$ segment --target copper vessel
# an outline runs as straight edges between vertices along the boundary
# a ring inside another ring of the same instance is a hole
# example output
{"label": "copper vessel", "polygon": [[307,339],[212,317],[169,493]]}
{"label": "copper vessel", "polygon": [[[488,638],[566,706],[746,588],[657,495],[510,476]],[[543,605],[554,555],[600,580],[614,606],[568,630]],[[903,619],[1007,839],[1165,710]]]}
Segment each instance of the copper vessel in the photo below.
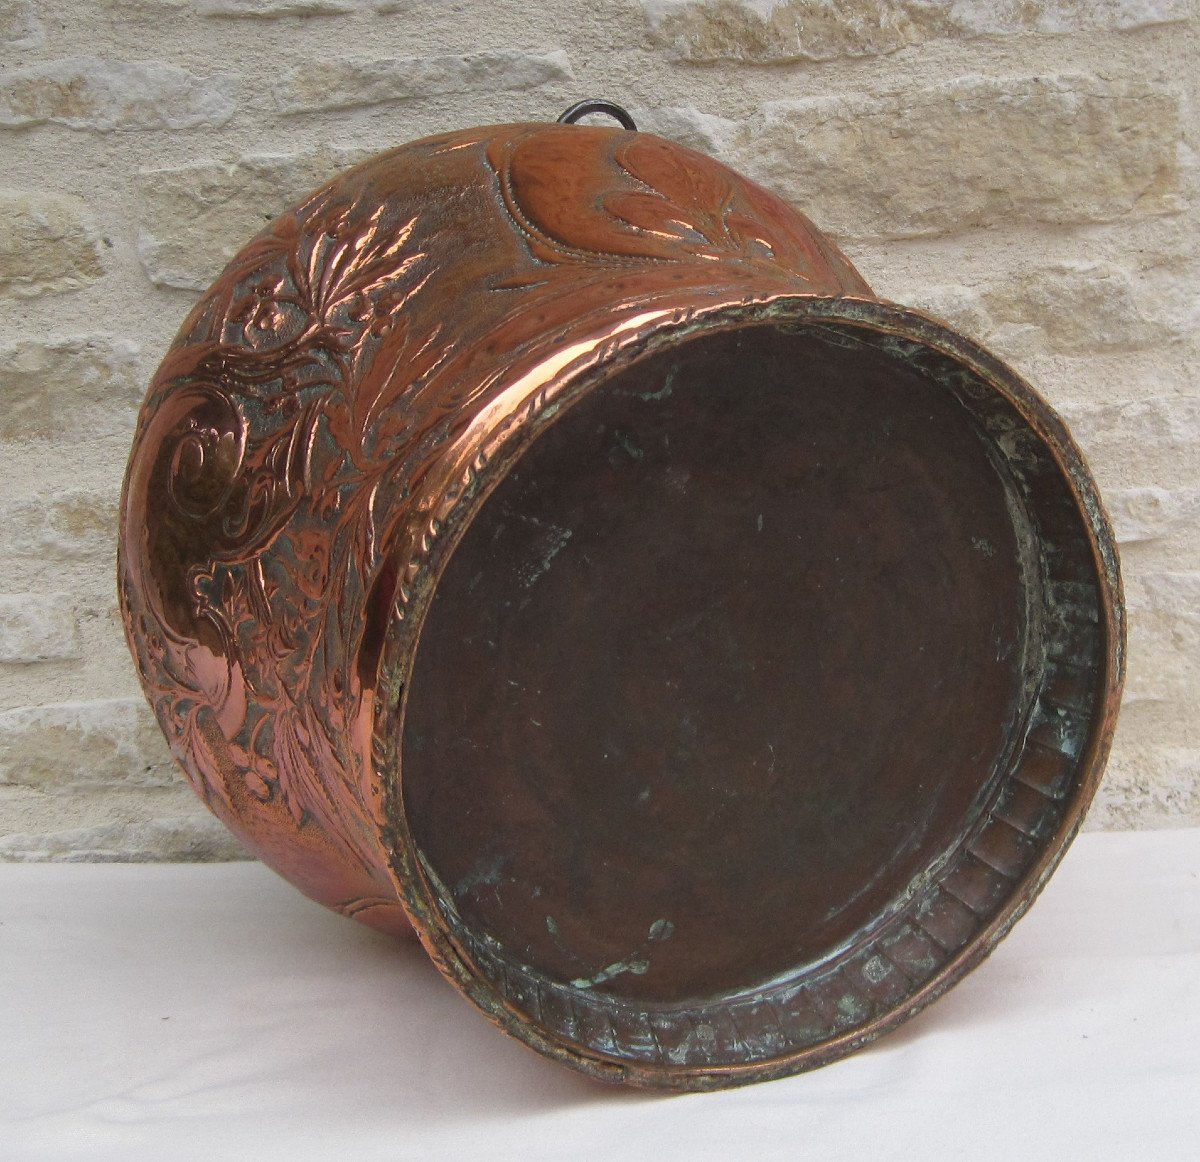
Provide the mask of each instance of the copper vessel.
{"label": "copper vessel", "polygon": [[119,578],[125,627],[149,700],[192,787],[250,850],[315,900],[388,933],[414,928],[443,973],[494,1022],[538,1051],[604,1079],[672,1089],[712,1088],[795,1072],[843,1056],[910,1017],[982,959],[1030,904],[1075,835],[1104,766],[1123,681],[1123,614],[1114,540],[1086,465],[1060,419],[1008,366],[936,320],[877,298],[848,261],[800,212],[714,160],[629,127],[520,123],[441,134],[380,155],[320,189],[250,242],[189,314],[142,407],[124,491]]}

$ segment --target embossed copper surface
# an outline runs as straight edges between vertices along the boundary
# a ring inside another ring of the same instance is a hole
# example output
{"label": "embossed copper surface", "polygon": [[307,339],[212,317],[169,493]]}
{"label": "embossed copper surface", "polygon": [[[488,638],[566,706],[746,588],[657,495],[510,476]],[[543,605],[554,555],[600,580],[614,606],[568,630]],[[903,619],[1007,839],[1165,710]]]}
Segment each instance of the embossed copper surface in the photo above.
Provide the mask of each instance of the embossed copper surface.
{"label": "embossed copper surface", "polygon": [[493,1020],[536,1049],[602,1078],[697,1089],[793,1072],[847,1053],[915,1012],[981,959],[1029,904],[1073,837],[1102,771],[1120,694],[1123,628],[1115,547],[1091,479],[1063,424],[1009,368],[938,322],[877,299],[851,265],[799,212],[712,160],[644,133],[588,126],[510,124],[425,139],[371,160],[317,192],[249,243],[192,311],[154,380],[140,418],[125,488],[119,572],[125,626],[150,702],[191,785],[247,847],[317,901],[390,933],[414,927],[443,972]]}

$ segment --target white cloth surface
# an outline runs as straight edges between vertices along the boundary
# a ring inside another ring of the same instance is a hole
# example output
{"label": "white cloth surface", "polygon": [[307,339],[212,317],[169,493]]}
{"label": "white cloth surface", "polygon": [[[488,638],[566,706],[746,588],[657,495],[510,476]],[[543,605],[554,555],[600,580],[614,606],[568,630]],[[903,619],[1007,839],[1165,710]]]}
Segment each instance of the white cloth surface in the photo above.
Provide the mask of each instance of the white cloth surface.
{"label": "white cloth surface", "polygon": [[875,1045],[832,1066],[788,1079],[714,1094],[661,1096],[609,1088],[542,1059],[494,1029],[440,978],[416,942],[402,945],[316,907],[258,864],[176,866],[0,865],[0,1157],[7,1159],[255,1159],[613,1160],[618,1159],[1200,1159],[1200,830],[1084,835],[1033,908],[985,964],[929,1009]]}

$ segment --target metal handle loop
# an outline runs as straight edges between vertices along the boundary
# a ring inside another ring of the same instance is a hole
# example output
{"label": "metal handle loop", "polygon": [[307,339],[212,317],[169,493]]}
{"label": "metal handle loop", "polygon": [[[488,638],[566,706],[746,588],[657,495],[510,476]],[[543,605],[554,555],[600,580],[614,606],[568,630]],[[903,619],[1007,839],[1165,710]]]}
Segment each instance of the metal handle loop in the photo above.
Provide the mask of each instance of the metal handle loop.
{"label": "metal handle loop", "polygon": [[621,106],[613,102],[601,99],[584,99],[569,106],[557,119],[558,123],[573,124],[586,115],[596,113],[610,116],[618,122],[627,130],[636,131],[637,127],[631,115]]}

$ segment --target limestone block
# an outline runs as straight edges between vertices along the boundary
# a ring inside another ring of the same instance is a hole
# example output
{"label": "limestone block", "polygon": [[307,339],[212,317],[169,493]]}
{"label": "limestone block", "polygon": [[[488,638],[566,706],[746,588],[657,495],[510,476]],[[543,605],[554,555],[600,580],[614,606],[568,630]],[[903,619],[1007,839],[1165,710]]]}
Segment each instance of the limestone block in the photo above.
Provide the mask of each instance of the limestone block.
{"label": "limestone block", "polygon": [[133,344],[100,336],[70,336],[46,341],[30,339],[0,344],[0,398],[5,402],[0,412],[0,440],[88,440],[103,436],[132,435],[137,409],[146,390]]}
{"label": "limestone block", "polygon": [[0,125],[15,127],[52,123],[74,128],[106,131],[134,129],[180,129],[223,126],[232,116],[236,106],[237,79],[229,73],[200,77],[176,66],[152,61],[112,61],[89,57],[72,57],[45,61],[0,73]]}
{"label": "limestone block", "polygon": [[49,661],[77,659],[82,656],[77,619],[67,596],[60,593],[24,593],[0,596],[0,663],[27,664]]}
{"label": "limestone block", "polygon": [[1193,333],[1200,315],[1200,297],[1194,278],[1184,277],[1172,282],[1138,280],[1128,269],[1109,262],[1088,261],[1032,267],[1012,277],[986,282],[977,286],[928,286],[901,297],[906,304],[927,310],[1011,358],[1039,352],[1082,355],[1148,348],[1185,339]]}
{"label": "limestone block", "polygon": [[458,95],[529,89],[548,83],[573,79],[566,53],[555,51],[543,54],[515,51],[488,51],[455,56],[436,56],[378,59],[341,58],[329,57],[312,60],[284,72],[273,88],[276,106],[284,114],[353,108],[451,94]]}
{"label": "limestone block", "polygon": [[95,282],[103,273],[98,241],[90,212],[81,198],[51,192],[0,189],[0,299],[7,297],[24,298],[76,290]]}
{"label": "limestone block", "polygon": [[93,0],[114,15],[138,19],[170,12],[189,12],[201,17],[217,20],[280,21],[341,16],[356,13],[375,15],[427,10],[430,4],[449,4],[453,0]]}
{"label": "limestone block", "polygon": [[1125,697],[1127,703],[1143,701],[1200,701],[1200,572],[1170,572],[1126,577],[1126,595],[1129,634],[1128,669]]}
{"label": "limestone block", "polygon": [[639,129],[647,131],[692,149],[723,159],[736,146],[740,127],[736,121],[704,112],[692,106],[650,108],[634,107],[630,111]]}
{"label": "limestone block", "polygon": [[0,713],[0,784],[32,788],[49,793],[77,793],[109,787],[151,787],[174,786],[181,778],[152,713],[140,697],[24,706]]}
{"label": "limestone block", "polygon": [[996,324],[986,308],[983,294],[979,288],[956,284],[926,284],[896,289],[888,288],[887,296],[904,305],[931,315],[979,342],[989,344],[993,341]]}
{"label": "limestone block", "polygon": [[0,0],[0,45],[12,49],[27,49],[41,46],[45,41],[45,31],[43,23],[36,14],[35,7],[31,0]]}
{"label": "limestone block", "polygon": [[328,180],[368,155],[364,150],[326,148],[303,153],[280,155],[249,155],[233,161],[203,161],[181,166],[142,170],[137,179],[138,248],[143,267],[154,284],[194,290],[206,289],[239,249],[274,218]]}
{"label": "limestone block", "polygon": [[1109,487],[1139,487],[1151,485],[1167,489],[1194,487],[1200,476],[1200,396],[1163,396],[1111,403],[1066,405],[1059,408],[1107,492]]}
{"label": "limestone block", "polygon": [[842,238],[906,238],[999,224],[1107,222],[1126,215],[1171,212],[1178,209],[1179,98],[1172,91],[1138,81],[1106,81],[1083,74],[1002,78],[962,77],[930,88],[909,90],[878,97],[844,94],[766,103],[760,121],[746,126],[737,159],[751,174],[809,214],[819,226]]}
{"label": "limestone block", "polygon": [[313,17],[339,15],[359,10],[364,6],[349,0],[197,0],[196,9],[201,16],[265,20],[292,17]]}
{"label": "limestone block", "polygon": [[1176,310],[1179,298],[1187,295],[1194,310],[1200,305],[1200,297],[1190,282],[1169,290],[1138,287],[1127,270],[1108,262],[1082,262],[1035,269],[985,291],[986,309],[999,326],[1033,327],[1041,332],[1049,351],[1079,355],[1152,346],[1186,337],[1192,328],[1190,321]]}
{"label": "limestone block", "polygon": [[680,59],[698,63],[725,60],[770,64],[883,55],[933,40],[1036,33],[1049,35],[1097,30],[1129,30],[1188,19],[1187,0],[999,0],[995,3],[957,0],[641,0],[652,37]]}
{"label": "limestone block", "polygon": [[1180,747],[1149,745],[1123,747],[1119,739],[1087,819],[1088,830],[1129,830],[1195,826],[1200,825],[1200,750]]}
{"label": "limestone block", "polygon": [[43,560],[48,566],[89,560],[110,562],[115,553],[119,496],[117,489],[101,490],[78,488],[47,495],[32,501],[5,502],[0,497],[0,548],[5,556],[18,556]]}
{"label": "limestone block", "polygon": [[24,832],[0,836],[0,862],[214,862],[251,858],[229,832],[197,802],[196,813],[181,816],[106,823],[93,826],[41,833]]}
{"label": "limestone block", "polygon": [[1104,498],[1119,544],[1130,545],[1179,538],[1193,545],[1200,545],[1200,487],[1168,489],[1152,486],[1117,488],[1104,492]]}

